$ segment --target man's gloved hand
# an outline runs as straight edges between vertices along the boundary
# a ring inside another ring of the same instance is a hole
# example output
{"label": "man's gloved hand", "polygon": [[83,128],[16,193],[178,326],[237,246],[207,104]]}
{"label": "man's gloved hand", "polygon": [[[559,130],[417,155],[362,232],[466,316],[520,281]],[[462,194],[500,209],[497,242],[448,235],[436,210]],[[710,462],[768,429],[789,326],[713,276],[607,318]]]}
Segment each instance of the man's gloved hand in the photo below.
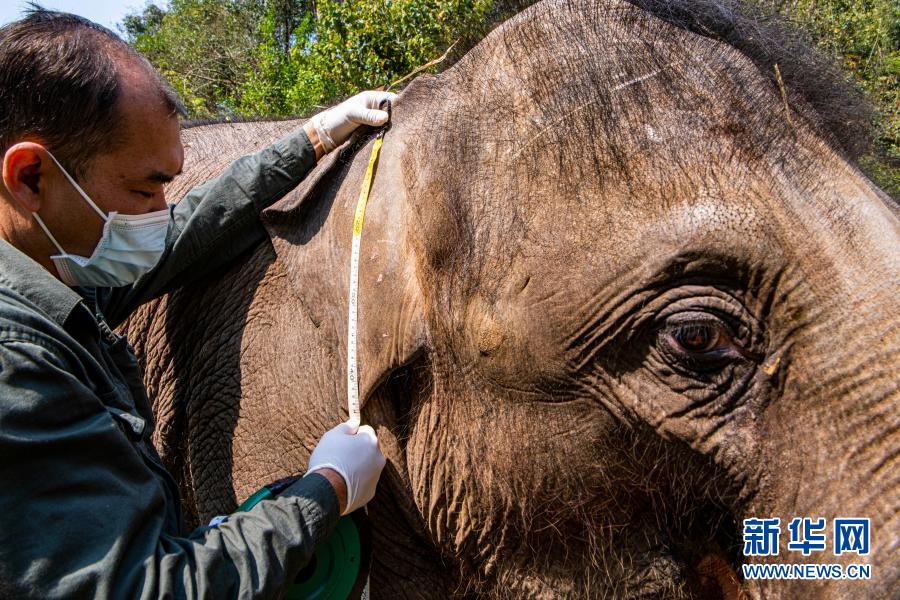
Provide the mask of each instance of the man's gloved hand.
{"label": "man's gloved hand", "polygon": [[379,126],[387,122],[389,116],[387,112],[379,109],[380,103],[385,100],[391,101],[397,95],[391,92],[371,91],[365,91],[354,96],[336,106],[314,116],[312,120],[320,142],[326,153],[333,150],[347,140],[352,132],[361,124]]}
{"label": "man's gloved hand", "polygon": [[378,480],[385,463],[385,458],[379,448],[377,438],[373,429],[367,425],[360,426],[357,431],[348,423],[342,423],[324,434],[310,457],[307,474],[322,469],[330,468],[341,475],[347,486],[347,506],[342,514],[348,514],[363,506],[373,498]]}

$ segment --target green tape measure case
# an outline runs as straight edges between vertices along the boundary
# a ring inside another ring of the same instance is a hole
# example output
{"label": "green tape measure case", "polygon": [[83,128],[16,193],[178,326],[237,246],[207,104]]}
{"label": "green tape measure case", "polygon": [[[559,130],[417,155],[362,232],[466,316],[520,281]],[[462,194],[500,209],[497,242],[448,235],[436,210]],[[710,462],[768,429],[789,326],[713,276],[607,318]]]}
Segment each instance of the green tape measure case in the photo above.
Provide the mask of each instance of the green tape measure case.
{"label": "green tape measure case", "polygon": [[[335,530],[318,546],[312,559],[299,573],[285,595],[285,600],[355,600],[361,597],[366,585],[371,559],[371,526],[364,509],[360,509],[348,515],[341,517]],[[248,511],[260,501],[273,498],[294,480],[290,480],[266,486],[254,493],[239,506],[238,511]]]}

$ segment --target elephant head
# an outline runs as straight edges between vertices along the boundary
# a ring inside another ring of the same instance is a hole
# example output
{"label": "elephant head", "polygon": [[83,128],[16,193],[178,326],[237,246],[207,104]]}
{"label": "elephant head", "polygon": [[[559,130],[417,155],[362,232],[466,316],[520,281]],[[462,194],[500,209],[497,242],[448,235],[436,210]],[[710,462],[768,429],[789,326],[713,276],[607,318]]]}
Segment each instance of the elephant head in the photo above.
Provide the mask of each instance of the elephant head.
{"label": "elephant head", "polygon": [[[448,71],[415,80],[397,99],[375,177],[362,240],[359,349],[364,420],[375,425],[390,463],[370,510],[376,533],[373,595],[388,597],[812,597],[887,597],[898,584],[898,431],[900,427],[898,207],[852,165],[853,137],[844,135],[851,111],[835,116],[826,109],[827,81],[801,82],[808,50],[776,47],[781,37],[751,19],[727,21],[708,4],[562,0],[542,2],[503,24]],[[301,469],[318,435],[342,416],[345,374],[347,281],[352,216],[372,142],[362,136],[320,166],[309,181],[263,215],[272,240],[234,268],[137,315],[150,387],[160,399],[160,442],[176,469],[185,474],[199,516],[220,512],[271,478]],[[865,580],[761,580],[744,577],[741,563],[868,563],[872,578]],[[869,555],[832,553],[832,522],[845,516],[870,519]],[[744,519],[781,519],[780,556],[744,556]],[[789,524],[795,517],[827,520],[828,548],[805,555],[787,550]],[[151,341],[169,338],[168,355],[150,355]],[[213,175],[194,156],[192,174]]]}

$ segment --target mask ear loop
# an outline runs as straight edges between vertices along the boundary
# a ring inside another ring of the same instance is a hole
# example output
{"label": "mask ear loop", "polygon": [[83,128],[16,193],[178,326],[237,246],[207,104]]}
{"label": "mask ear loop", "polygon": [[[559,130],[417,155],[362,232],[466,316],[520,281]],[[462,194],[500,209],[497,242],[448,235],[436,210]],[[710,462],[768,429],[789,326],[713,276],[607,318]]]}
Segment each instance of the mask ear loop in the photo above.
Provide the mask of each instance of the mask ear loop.
{"label": "mask ear loop", "polygon": [[[48,155],[62,172],[66,178],[87,203],[95,210],[104,222],[108,222],[108,218],[90,198],[64,168],[50,151],[45,149]],[[52,234],[38,214],[33,212],[32,214],[36,221],[57,249],[61,255],[67,255],[66,252]]]}
{"label": "mask ear loop", "polygon": [[48,237],[58,250],[61,255],[65,255],[67,254],[55,238],[51,233],[37,213],[32,213],[32,215],[36,221]]}
{"label": "mask ear loop", "polygon": [[104,222],[108,221],[108,216],[96,205],[58,161],[49,150],[44,149],[53,161],[59,168],[70,183],[82,197],[98,214]]}

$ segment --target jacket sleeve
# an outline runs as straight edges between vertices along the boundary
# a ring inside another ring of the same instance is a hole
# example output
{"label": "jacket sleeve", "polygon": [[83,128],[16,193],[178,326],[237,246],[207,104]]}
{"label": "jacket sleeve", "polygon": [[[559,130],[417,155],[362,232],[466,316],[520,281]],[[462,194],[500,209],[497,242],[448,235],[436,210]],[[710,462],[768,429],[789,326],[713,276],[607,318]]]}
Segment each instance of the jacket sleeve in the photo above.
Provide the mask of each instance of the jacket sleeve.
{"label": "jacket sleeve", "polygon": [[200,528],[187,538],[168,534],[165,523],[166,503],[162,479],[107,411],[99,396],[80,382],[63,350],[41,337],[13,339],[0,337],[0,526],[0,598],[275,598],[311,558],[315,545],[332,531],[339,517],[336,495],[325,478],[314,473],[300,480],[276,499],[263,501],[248,512],[235,514],[219,526]]}
{"label": "jacket sleeve", "polygon": [[190,281],[205,276],[224,266],[265,238],[266,233],[259,217],[259,213],[297,186],[316,163],[315,151],[303,129],[299,128],[258,153],[242,157],[229,166],[222,175],[188,192],[172,209],[165,250],[158,264],[130,287],[98,289],[97,297],[101,310],[111,326],[116,327],[139,305]]}

